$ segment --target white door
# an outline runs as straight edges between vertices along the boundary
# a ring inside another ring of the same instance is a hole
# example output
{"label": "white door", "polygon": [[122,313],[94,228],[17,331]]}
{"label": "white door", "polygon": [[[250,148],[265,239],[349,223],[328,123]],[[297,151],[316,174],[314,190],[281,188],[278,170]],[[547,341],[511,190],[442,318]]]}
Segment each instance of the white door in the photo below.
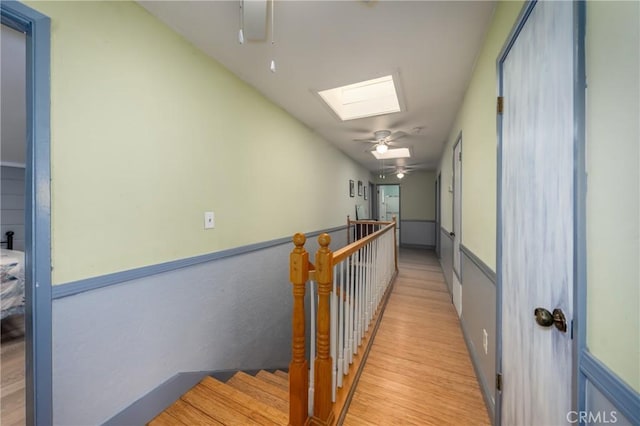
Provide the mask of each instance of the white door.
{"label": "white door", "polygon": [[[501,61],[504,110],[502,117],[499,174],[498,273],[499,308],[501,312],[501,365],[502,377],[501,424],[506,425],[556,425],[568,423],[567,416],[572,409],[572,348],[571,333],[573,278],[573,150],[574,146],[573,7],[572,2],[538,2],[524,6],[532,8],[513,44]],[[544,310],[551,313],[556,309],[561,310],[566,320],[566,331],[560,330]]]}
{"label": "white door", "polygon": [[461,233],[461,218],[462,182],[461,178],[462,174],[462,153],[461,155],[462,141],[459,137],[453,151],[453,245],[453,268],[454,272],[453,281],[453,302],[459,316],[461,316],[462,312],[461,258],[460,253]]}

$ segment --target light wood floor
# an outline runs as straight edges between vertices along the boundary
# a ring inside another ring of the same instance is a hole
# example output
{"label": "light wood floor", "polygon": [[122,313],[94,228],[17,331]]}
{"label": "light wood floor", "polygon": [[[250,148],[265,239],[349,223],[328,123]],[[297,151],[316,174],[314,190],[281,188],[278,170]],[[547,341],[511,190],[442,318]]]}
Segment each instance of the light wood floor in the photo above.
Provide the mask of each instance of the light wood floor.
{"label": "light wood floor", "polygon": [[0,426],[23,426],[25,422],[25,380],[24,376],[25,364],[24,318],[21,314],[3,319],[1,325],[0,368]]}
{"label": "light wood floor", "polygon": [[402,249],[399,260],[399,274],[345,419],[344,425],[490,425],[489,419],[463,338],[456,312],[445,284],[441,268],[433,252]]}

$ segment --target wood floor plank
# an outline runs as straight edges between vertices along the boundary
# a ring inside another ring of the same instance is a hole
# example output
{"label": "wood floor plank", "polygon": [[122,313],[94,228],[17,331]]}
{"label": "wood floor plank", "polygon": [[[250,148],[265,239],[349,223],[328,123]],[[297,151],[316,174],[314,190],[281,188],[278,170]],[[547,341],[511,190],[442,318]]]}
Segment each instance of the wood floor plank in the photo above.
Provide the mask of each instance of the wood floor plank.
{"label": "wood floor plank", "polygon": [[229,405],[238,404],[244,408],[241,412],[251,418],[264,424],[284,425],[288,423],[288,416],[281,411],[269,405],[263,403],[240,391],[233,387],[220,382],[210,377],[206,377],[201,383],[217,395],[220,401],[228,403]]}
{"label": "wood floor plank", "polygon": [[[273,387],[269,388],[264,388],[264,386],[256,386],[254,382],[264,383],[259,380],[240,372],[233,376],[226,384],[235,388],[258,400],[279,410],[288,415],[289,412],[288,393],[282,394],[280,389]],[[279,392],[274,394],[272,392],[274,388]],[[247,379],[244,375],[249,377],[252,379]]]}
{"label": "wood floor plank", "polygon": [[208,388],[202,384],[198,384],[181,397],[180,399],[189,405],[196,408],[221,424],[228,425],[261,425],[262,423],[251,418],[239,411],[233,406],[228,405],[216,398]]}
{"label": "wood floor plank", "polygon": [[168,426],[181,425],[179,426],[186,425],[181,420],[174,418],[168,411],[164,411],[150,421],[147,425],[150,426]]}
{"label": "wood floor plank", "polygon": [[284,371],[280,370],[276,370],[273,374],[278,376],[281,377],[282,377],[288,381],[289,379],[288,373]]}
{"label": "wood floor plank", "polygon": [[168,408],[153,419],[148,425],[151,426],[194,425],[220,425],[220,423],[199,410],[180,399],[178,399]]}
{"label": "wood floor plank", "polygon": [[24,327],[24,315],[16,315],[1,320],[0,368],[0,426],[23,426],[25,422],[25,350]]}
{"label": "wood floor plank", "polygon": [[288,392],[289,390],[289,386],[288,379],[283,378],[275,375],[264,370],[262,370],[257,373],[255,377],[274,385]]}
{"label": "wood floor plank", "polygon": [[462,334],[458,318],[437,260],[432,252],[416,250],[402,250],[399,259],[399,273],[387,306],[345,420],[344,425],[382,424],[387,425],[489,425],[488,416]]}

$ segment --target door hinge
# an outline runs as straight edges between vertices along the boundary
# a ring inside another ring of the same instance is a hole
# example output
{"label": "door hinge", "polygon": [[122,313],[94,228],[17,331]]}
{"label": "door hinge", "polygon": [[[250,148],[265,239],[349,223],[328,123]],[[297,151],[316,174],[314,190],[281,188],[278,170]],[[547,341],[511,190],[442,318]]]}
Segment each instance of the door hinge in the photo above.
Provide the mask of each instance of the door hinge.
{"label": "door hinge", "polygon": [[504,98],[501,96],[500,95],[497,99],[497,113],[499,114],[503,114],[504,102]]}
{"label": "door hinge", "polygon": [[496,373],[496,388],[498,391],[502,391],[502,374],[498,373],[497,375]]}
{"label": "door hinge", "polygon": [[574,338],[574,322],[575,321],[571,320],[570,325],[570,337],[572,341]]}
{"label": "door hinge", "polygon": [[462,152],[459,152],[459,161],[462,161]]}

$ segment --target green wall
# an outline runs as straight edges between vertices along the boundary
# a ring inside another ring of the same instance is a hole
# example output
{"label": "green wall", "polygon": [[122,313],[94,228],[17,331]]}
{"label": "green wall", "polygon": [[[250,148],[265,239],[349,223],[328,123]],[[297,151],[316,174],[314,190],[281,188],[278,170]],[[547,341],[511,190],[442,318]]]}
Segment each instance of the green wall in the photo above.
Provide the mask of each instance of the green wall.
{"label": "green wall", "polygon": [[491,268],[495,270],[496,234],[496,172],[497,166],[496,147],[497,143],[496,124],[496,107],[497,87],[496,60],[512,28],[523,5],[522,1],[498,2],[494,12],[494,16],[483,46],[477,58],[474,72],[465,95],[463,104],[448,137],[440,162],[440,168],[442,180],[442,226],[450,232],[452,228],[452,213],[453,193],[449,191],[453,184],[453,147],[462,131],[462,243]]}
{"label": "green wall", "polygon": [[390,175],[383,179],[377,178],[375,182],[378,184],[396,184],[400,185],[401,191],[400,207],[402,220],[431,220],[435,221],[435,186],[436,172],[430,171],[418,170],[406,174],[402,179],[398,179],[395,175]]}
{"label": "green wall", "polygon": [[[355,215],[355,199],[348,197],[348,179],[369,181],[369,173],[217,63],[206,56],[134,2],[46,2],[28,1],[27,4],[52,18],[51,100],[52,236],[53,282],[57,284],[211,252],[344,224],[347,214]],[[203,212],[215,211],[216,229],[203,230]]]}
{"label": "green wall", "polygon": [[636,390],[640,391],[640,212],[639,206],[640,192],[640,124],[640,4],[636,2],[587,2],[586,72],[588,81],[587,98],[587,126],[586,130],[588,186],[587,199],[587,344],[590,351]]}

